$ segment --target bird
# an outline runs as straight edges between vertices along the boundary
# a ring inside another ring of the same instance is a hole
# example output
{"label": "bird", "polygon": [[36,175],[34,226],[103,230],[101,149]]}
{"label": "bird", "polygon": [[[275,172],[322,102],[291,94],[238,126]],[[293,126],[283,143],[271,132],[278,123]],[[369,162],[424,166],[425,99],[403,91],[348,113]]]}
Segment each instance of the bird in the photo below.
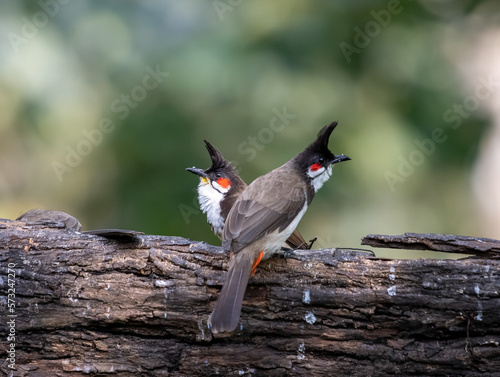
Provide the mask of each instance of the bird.
{"label": "bird", "polygon": [[334,122],[321,128],[316,139],[305,150],[281,166],[256,179],[241,193],[229,212],[223,228],[222,247],[230,256],[228,272],[216,305],[207,322],[213,334],[235,331],[239,321],[244,294],[250,276],[254,274],[260,261],[273,255],[292,233],[303,216],[316,193],[331,176],[333,165],[351,159],[345,155],[335,155],[328,148],[329,137],[338,123]]}
{"label": "bird", "polygon": [[[247,185],[240,177],[235,167],[208,141],[204,140],[205,145],[211,158],[212,165],[205,170],[194,167],[186,168],[186,170],[199,176],[200,180],[197,189],[200,208],[207,217],[207,221],[210,225],[212,230],[216,236],[222,239],[222,233],[225,221],[230,210],[239,196],[245,189]],[[285,242],[285,246],[292,249],[310,249],[315,240],[312,240],[308,243],[296,229]]]}

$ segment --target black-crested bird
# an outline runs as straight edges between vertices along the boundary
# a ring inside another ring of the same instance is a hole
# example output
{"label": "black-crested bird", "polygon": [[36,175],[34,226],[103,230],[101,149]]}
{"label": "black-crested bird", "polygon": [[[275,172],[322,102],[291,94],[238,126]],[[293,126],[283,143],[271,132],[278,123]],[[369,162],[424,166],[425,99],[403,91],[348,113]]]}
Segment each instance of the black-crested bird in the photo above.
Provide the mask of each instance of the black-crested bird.
{"label": "black-crested bird", "polygon": [[222,246],[230,255],[229,269],[215,308],[207,322],[213,333],[228,332],[233,331],[238,325],[244,295],[249,278],[254,272],[259,262],[275,253],[292,233],[306,211],[316,193],[331,176],[333,164],[351,159],[344,155],[335,155],[328,148],[329,137],[338,123],[334,122],[320,130],[315,141],[308,146],[305,150],[283,165],[256,179],[241,193],[229,212],[223,229]]}
{"label": "black-crested bird", "polygon": [[[207,149],[211,158],[212,164],[209,168],[204,170],[194,167],[185,169],[199,176],[200,180],[198,187],[198,199],[202,212],[207,215],[207,220],[216,236],[222,239],[222,233],[225,221],[230,210],[240,195],[245,189],[247,185],[240,177],[235,167],[227,160],[223,156],[209,141],[204,140]],[[312,242],[308,244],[296,229],[286,241],[286,246],[293,249],[310,249]]]}

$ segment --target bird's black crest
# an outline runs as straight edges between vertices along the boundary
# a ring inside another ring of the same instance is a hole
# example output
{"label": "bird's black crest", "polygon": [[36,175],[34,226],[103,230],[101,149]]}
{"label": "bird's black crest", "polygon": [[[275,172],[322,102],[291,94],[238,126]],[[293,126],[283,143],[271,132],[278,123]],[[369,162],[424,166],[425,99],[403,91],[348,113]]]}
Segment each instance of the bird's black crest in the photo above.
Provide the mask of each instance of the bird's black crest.
{"label": "bird's black crest", "polygon": [[330,124],[323,127],[318,133],[316,141],[312,144],[316,144],[318,148],[324,148],[328,149],[328,145],[329,139],[331,134],[338,124],[338,122],[336,121]]}
{"label": "bird's black crest", "polygon": [[331,153],[328,148],[329,139],[331,134],[336,127],[339,122],[335,121],[325,126],[318,132],[316,140],[310,144],[307,150],[315,152],[321,152],[325,153],[327,152]]}
{"label": "bird's black crest", "polygon": [[210,170],[213,170],[226,168],[229,164],[228,162],[222,155],[208,140],[204,140],[207,149],[210,155],[212,162],[212,166],[206,171]]}

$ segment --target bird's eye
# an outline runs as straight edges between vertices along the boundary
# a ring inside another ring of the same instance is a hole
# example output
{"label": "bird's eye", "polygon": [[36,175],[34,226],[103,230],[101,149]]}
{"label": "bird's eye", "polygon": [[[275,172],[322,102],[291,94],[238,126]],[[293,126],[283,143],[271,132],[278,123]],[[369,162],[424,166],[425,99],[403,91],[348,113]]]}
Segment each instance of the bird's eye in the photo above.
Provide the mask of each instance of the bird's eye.
{"label": "bird's eye", "polygon": [[216,178],[221,178],[222,176],[223,175],[219,172],[216,172],[215,175]]}
{"label": "bird's eye", "polygon": [[325,158],[321,157],[318,159],[318,163],[322,165],[324,165],[325,161]]}

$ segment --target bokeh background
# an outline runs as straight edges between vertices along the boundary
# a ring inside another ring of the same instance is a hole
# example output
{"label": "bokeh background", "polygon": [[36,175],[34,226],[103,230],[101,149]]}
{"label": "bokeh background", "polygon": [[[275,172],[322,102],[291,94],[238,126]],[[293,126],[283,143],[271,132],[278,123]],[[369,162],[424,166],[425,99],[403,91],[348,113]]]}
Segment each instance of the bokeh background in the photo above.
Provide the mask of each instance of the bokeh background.
{"label": "bokeh background", "polygon": [[[196,202],[197,178],[183,169],[192,166],[206,168],[211,164],[202,139],[210,140],[236,165],[247,182],[286,162],[310,143],[322,126],[336,119],[340,122],[329,144],[333,152],[348,154],[353,160],[336,166],[333,178],[320,191],[298,227],[307,239],[318,236],[318,247],[359,247],[362,236],[372,233],[435,232],[500,238],[500,5],[499,1],[391,0],[387,1],[211,0],[80,1],[72,0],[4,0],[0,5],[0,217],[15,218],[32,207],[66,211],[79,218],[85,229],[117,227],[140,230],[150,234],[174,235],[218,244]],[[393,257],[417,257],[423,254],[381,250],[377,255]]]}

